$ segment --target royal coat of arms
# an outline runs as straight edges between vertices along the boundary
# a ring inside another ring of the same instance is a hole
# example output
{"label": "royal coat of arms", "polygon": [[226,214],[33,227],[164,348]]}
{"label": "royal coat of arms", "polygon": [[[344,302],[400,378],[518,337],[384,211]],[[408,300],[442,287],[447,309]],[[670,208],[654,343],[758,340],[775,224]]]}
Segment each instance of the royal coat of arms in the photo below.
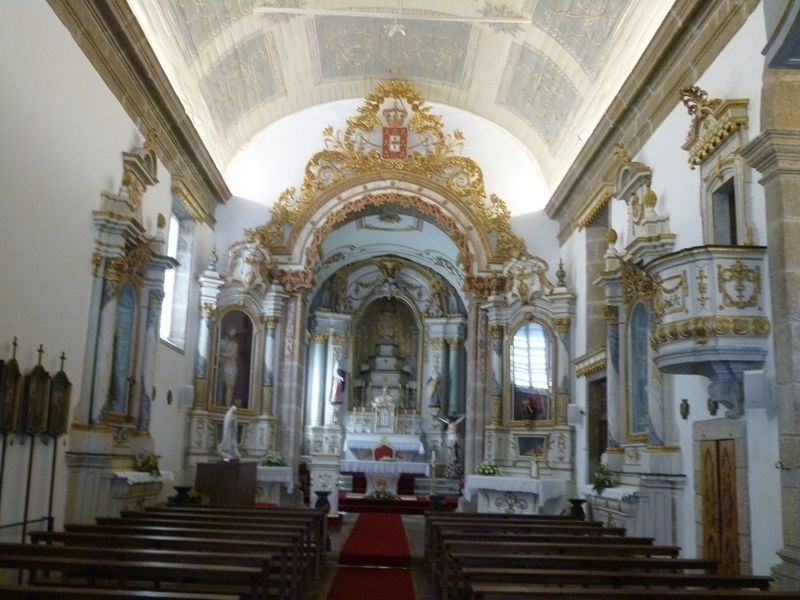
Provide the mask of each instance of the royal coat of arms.
{"label": "royal coat of arms", "polygon": [[408,129],[404,125],[408,113],[395,102],[394,106],[383,111],[384,120],[386,124],[383,128],[382,147],[382,154],[383,158],[393,160],[404,160],[407,158],[408,142]]}

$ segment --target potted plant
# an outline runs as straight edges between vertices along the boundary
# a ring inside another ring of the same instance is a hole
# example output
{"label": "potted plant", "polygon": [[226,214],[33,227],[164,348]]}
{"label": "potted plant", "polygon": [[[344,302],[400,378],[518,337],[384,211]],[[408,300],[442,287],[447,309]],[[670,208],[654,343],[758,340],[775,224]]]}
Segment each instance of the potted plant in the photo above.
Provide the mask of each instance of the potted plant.
{"label": "potted plant", "polygon": [[493,463],[489,461],[483,461],[476,469],[476,473],[480,475],[491,476],[496,476],[500,475],[500,471],[498,467]]}
{"label": "potted plant", "polygon": [[614,472],[609,469],[607,465],[600,463],[596,469],[594,475],[592,488],[597,495],[602,495],[604,490],[614,485],[616,476]]}
{"label": "potted plant", "polygon": [[275,467],[280,466],[286,466],[286,462],[282,455],[278,450],[270,449],[265,452],[261,459],[260,464],[264,466],[271,466]]}

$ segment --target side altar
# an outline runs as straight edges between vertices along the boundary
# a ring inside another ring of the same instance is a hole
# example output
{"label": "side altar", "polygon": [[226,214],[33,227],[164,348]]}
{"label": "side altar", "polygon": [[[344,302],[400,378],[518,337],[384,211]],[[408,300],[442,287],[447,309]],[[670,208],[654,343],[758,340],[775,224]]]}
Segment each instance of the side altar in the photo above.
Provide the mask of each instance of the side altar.
{"label": "side altar", "polygon": [[467,475],[462,495],[470,501],[476,494],[478,498],[477,509],[480,513],[529,514],[559,514],[566,494],[566,482],[562,479],[474,475]]}

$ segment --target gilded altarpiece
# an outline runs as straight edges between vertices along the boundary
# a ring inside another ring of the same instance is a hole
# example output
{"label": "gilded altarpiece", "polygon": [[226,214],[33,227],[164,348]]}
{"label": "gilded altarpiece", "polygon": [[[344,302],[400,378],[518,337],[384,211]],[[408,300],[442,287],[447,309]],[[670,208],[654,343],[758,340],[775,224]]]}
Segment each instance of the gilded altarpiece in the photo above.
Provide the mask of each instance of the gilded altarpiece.
{"label": "gilded altarpiece", "polygon": [[[154,450],[149,431],[157,347],[165,271],[176,266],[176,261],[166,255],[165,221],[159,217],[156,234],[151,237],[142,226],[142,201],[147,188],[157,183],[156,138],[151,134],[142,147],[123,153],[122,185],[117,193],[102,192],[101,207],[93,215],[96,232],[95,249],[92,260],[92,287],[89,311],[89,328],[80,402],[75,413],[67,456],[68,474],[67,521],[86,522],[97,516],[109,516],[124,508],[137,508],[155,502],[165,477],[136,471],[134,466],[141,455]],[[62,430],[64,425],[53,422],[54,430]]]}

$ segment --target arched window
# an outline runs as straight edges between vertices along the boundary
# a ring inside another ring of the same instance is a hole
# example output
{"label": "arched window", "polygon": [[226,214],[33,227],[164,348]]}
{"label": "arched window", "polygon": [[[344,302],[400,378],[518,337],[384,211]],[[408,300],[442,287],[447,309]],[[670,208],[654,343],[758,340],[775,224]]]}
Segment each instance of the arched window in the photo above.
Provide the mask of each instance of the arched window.
{"label": "arched window", "polygon": [[526,323],[517,329],[513,337],[510,350],[510,379],[512,386],[512,420],[550,420],[552,412],[552,380],[553,376],[552,359],[552,341],[549,333],[541,323]]}

